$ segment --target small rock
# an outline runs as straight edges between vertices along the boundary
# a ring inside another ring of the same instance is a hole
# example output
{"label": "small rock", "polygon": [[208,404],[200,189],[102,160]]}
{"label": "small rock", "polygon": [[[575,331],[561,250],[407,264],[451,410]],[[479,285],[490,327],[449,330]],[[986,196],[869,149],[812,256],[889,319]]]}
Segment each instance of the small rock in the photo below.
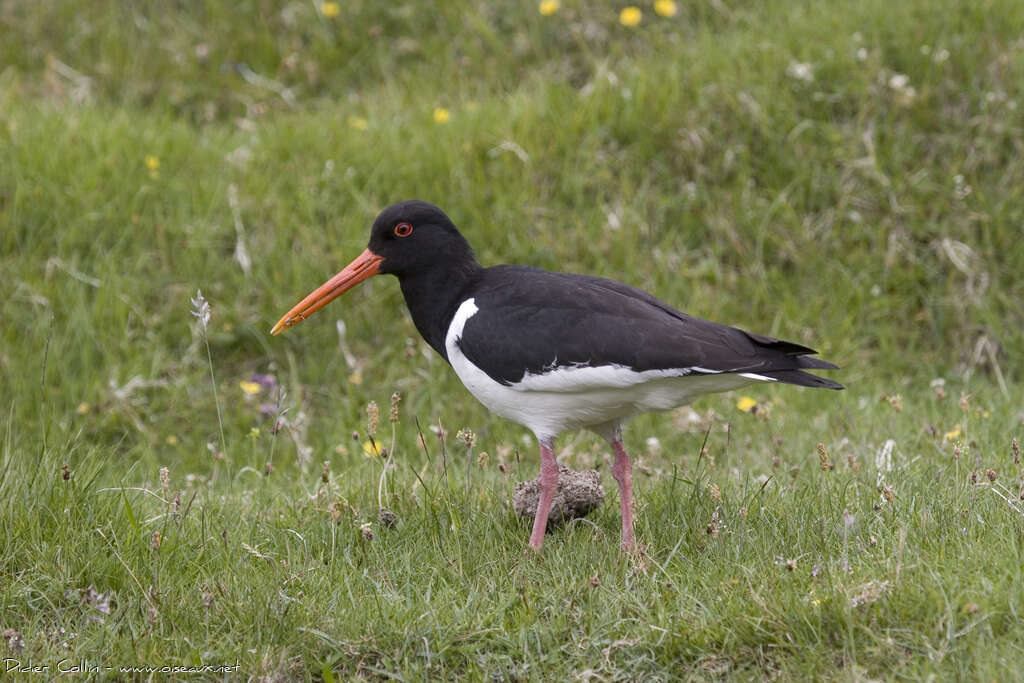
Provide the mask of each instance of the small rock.
{"label": "small rock", "polygon": [[[574,471],[565,466],[559,466],[558,489],[554,497],[547,527],[550,530],[572,519],[584,517],[597,508],[604,501],[605,493],[600,481],[600,475],[596,470]],[[539,480],[535,479],[530,481],[520,482],[517,486],[512,499],[513,508],[522,517],[532,519],[536,513],[540,492]]]}

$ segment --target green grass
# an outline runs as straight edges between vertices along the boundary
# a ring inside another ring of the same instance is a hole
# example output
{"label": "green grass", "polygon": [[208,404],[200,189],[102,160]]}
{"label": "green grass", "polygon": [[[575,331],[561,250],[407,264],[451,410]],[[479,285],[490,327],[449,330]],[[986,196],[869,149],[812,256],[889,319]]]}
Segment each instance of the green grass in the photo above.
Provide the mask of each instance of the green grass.
{"label": "green grass", "polygon": [[[520,680],[676,678],[1020,678],[1024,662],[1021,467],[1013,462],[1011,439],[1023,442],[1024,253],[1019,240],[1024,216],[1024,6],[1017,2],[681,3],[676,18],[659,18],[648,5],[638,28],[618,25],[619,5],[568,3],[546,18],[533,3],[342,4],[339,18],[323,17],[311,3],[160,4],[7,2],[0,9],[0,529],[0,624],[4,657],[55,668],[61,659],[104,667],[239,664],[238,673],[267,680],[454,677]],[[548,536],[541,558],[523,555],[529,528],[507,505],[516,482],[536,476],[535,445],[523,429],[486,413],[416,333],[394,280],[375,278],[288,334],[271,339],[267,330],[291,305],[362,250],[374,213],[393,201],[416,197],[442,205],[476,247],[480,259],[607,275],[647,289],[690,313],[812,345],[841,366],[842,394],[783,387],[752,389],[757,414],[739,412],[736,394],[706,397],[689,410],[631,422],[626,445],[636,455],[639,558],[619,552],[617,498],[601,442],[589,435],[565,435],[558,444],[569,465],[601,468],[609,499],[590,519]],[[394,451],[386,503],[400,518],[392,530],[376,520],[382,459],[365,457],[366,404],[382,406],[378,441]],[[213,305],[208,337],[221,420],[203,337],[189,311],[197,288]],[[467,487],[465,448],[449,436],[444,458],[432,424],[452,434],[466,426],[478,433]],[[254,373],[274,375],[282,391],[243,392]],[[386,408],[395,391],[403,397],[393,438]],[[282,397],[283,430],[260,409]],[[800,80],[798,62],[812,65],[813,81]],[[251,260],[246,270],[235,257],[240,241]],[[448,124],[434,123],[437,106],[452,112]],[[820,467],[819,442],[836,467]],[[417,418],[428,447],[418,449]]]}

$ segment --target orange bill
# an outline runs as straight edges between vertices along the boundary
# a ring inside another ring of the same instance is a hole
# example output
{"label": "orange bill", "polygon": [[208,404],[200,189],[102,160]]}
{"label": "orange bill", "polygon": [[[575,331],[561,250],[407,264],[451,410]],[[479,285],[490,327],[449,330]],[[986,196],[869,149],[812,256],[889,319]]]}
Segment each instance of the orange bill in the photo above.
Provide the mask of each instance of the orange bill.
{"label": "orange bill", "polygon": [[273,336],[301,322],[327,304],[360,282],[378,273],[383,258],[367,249],[340,272],[311,293],[284,315],[270,331]]}

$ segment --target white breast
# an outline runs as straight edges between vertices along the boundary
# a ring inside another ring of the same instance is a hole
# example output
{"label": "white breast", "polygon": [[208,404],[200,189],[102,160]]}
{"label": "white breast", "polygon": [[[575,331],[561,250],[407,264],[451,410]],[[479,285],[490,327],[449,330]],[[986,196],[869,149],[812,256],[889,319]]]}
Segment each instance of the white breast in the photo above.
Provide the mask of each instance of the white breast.
{"label": "white breast", "polygon": [[734,389],[759,380],[764,381],[772,378],[748,374],[692,374],[697,371],[708,371],[698,368],[686,368],[637,372],[627,367],[614,365],[563,367],[539,374],[526,374],[522,380],[512,385],[504,385],[492,379],[464,355],[458,345],[466,323],[479,309],[471,297],[459,306],[446,334],[445,345],[449,360],[458,377],[474,396],[492,412],[530,428],[542,440],[549,440],[566,430],[618,423],[638,413],[670,409],[690,402],[702,394]]}

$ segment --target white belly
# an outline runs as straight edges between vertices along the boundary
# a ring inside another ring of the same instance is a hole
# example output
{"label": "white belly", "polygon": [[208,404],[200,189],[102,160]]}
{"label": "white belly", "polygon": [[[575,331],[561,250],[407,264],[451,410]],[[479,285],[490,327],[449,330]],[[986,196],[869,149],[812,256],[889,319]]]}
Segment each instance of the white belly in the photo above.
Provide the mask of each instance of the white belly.
{"label": "white belly", "polygon": [[638,413],[666,410],[686,404],[703,394],[730,390],[770,378],[753,375],[725,374],[703,375],[690,374],[694,369],[635,371],[623,366],[563,367],[537,375],[527,375],[517,384],[504,385],[494,380],[467,358],[457,344],[466,322],[478,309],[472,297],[461,304],[450,324],[445,343],[449,361],[457,375],[470,392],[492,412],[530,428],[540,440],[551,440],[563,431],[619,423]]}

